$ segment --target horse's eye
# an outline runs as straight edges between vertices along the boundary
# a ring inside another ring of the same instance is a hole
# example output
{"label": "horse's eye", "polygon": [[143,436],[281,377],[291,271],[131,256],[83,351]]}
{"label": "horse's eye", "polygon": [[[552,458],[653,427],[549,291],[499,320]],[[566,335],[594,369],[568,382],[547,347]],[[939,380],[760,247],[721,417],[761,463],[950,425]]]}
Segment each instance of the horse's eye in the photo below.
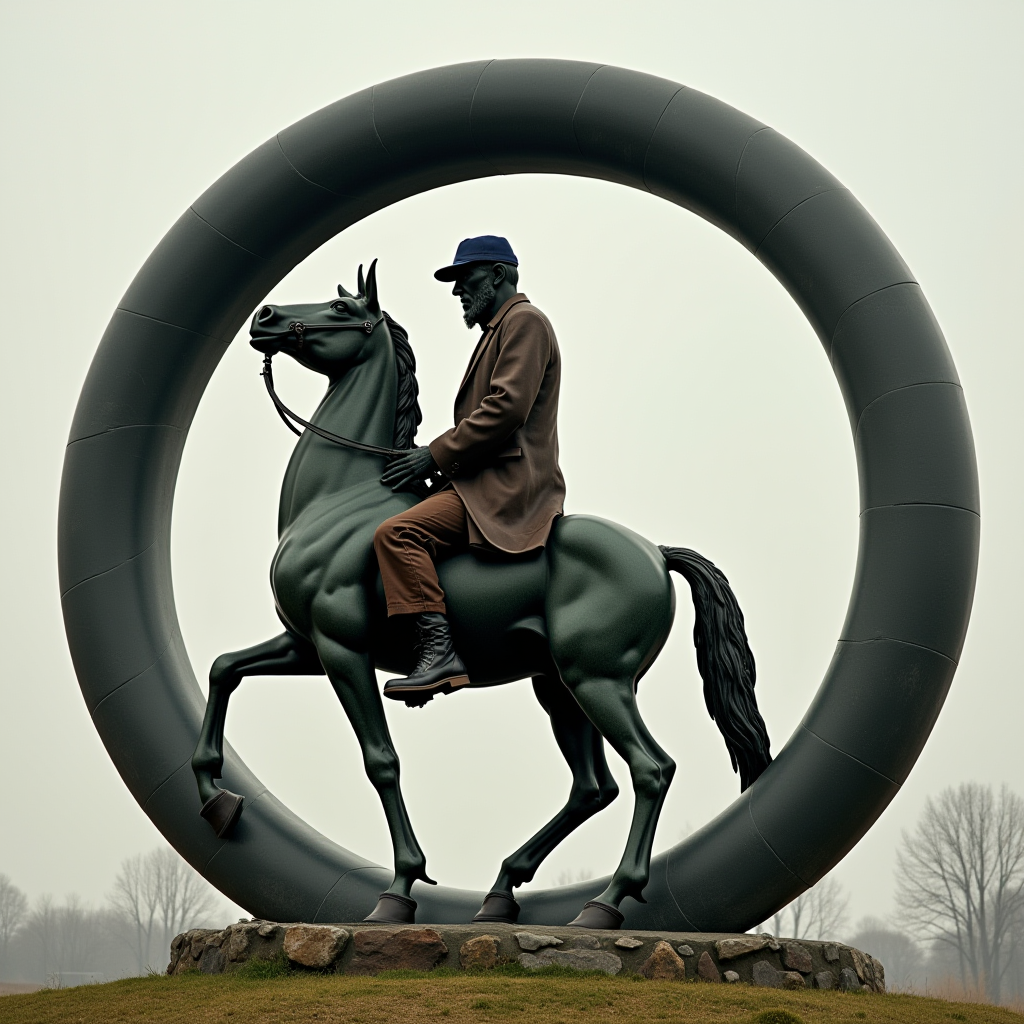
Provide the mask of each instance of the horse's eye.
{"label": "horse's eye", "polygon": [[344,304],[338,301],[331,304],[335,312],[341,315],[347,315],[348,311]]}

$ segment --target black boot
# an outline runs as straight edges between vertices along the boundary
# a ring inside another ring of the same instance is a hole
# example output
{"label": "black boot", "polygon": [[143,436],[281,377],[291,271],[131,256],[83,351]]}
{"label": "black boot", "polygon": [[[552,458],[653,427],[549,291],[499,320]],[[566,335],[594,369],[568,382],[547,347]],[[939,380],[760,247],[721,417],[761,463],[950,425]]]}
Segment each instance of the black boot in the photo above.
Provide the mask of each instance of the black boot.
{"label": "black boot", "polygon": [[425,612],[417,615],[415,620],[417,665],[409,677],[390,680],[384,687],[384,695],[392,699],[403,700],[411,706],[423,705],[438,693],[449,693],[458,688],[469,684],[469,678],[464,665],[454,649],[448,622],[444,614]]}

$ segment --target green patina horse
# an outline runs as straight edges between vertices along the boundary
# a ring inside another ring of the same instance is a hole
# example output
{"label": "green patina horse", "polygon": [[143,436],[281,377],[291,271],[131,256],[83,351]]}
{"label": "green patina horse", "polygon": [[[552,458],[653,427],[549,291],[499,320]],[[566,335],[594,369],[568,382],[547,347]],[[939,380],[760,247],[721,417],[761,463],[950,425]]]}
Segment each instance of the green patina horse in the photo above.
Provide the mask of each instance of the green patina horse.
{"label": "green patina horse", "polygon": [[[530,678],[574,778],[567,802],[557,815],[504,863],[477,919],[514,921],[519,911],[512,890],[531,880],[542,861],[568,834],[615,798],[618,791],[604,756],[605,738],[628,764],[636,802],[625,852],[606,890],[583,910],[576,924],[613,928],[623,919],[616,910],[626,895],[644,901],[655,828],[676,765],[649,733],[635,702],[636,686],[667,640],[675,610],[670,568],[687,578],[695,604],[694,641],[708,709],[721,731],[744,790],[770,763],[768,737],[754,697],[755,672],[741,613],[725,577],[706,559],[687,549],[658,547],[619,525],[592,516],[572,515],[558,519],[546,550],[526,560],[487,560],[466,552],[438,565],[455,641],[475,688]],[[402,796],[398,758],[388,731],[374,669],[406,674],[414,667],[413,636],[402,616],[389,621],[371,539],[378,524],[421,500],[422,492],[395,493],[379,481],[384,464],[380,455],[338,446],[307,428],[296,445],[284,477],[279,510],[279,545],[271,567],[271,583],[284,633],[253,648],[220,656],[212,665],[206,715],[193,762],[205,819],[224,836],[242,813],[243,798],[215,785],[222,769],[225,716],[230,695],[246,675],[327,675],[355,731],[368,777],[381,798],[393,842],[395,878],[371,919],[413,921],[415,903],[408,898],[414,880],[431,881]],[[353,296],[339,286],[339,299],[319,304],[260,308],[251,325],[252,346],[265,354],[284,353],[329,379],[328,389],[311,421],[313,427],[380,448],[411,449],[420,419],[414,361],[405,332],[379,308],[374,265]]]}

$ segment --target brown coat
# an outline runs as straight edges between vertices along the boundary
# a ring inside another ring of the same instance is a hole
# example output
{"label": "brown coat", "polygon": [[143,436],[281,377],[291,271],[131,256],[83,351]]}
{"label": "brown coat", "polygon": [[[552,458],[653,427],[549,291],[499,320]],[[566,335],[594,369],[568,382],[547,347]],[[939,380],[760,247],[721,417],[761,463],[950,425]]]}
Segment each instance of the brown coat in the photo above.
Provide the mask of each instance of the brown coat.
{"label": "brown coat", "polygon": [[520,293],[503,304],[486,328],[476,348],[455,401],[455,426],[430,443],[430,452],[463,501],[469,514],[470,545],[489,546],[508,553],[522,553],[545,546],[554,518],[562,514],[566,486],[558,463],[557,415],[560,383],[560,354],[550,321]]}

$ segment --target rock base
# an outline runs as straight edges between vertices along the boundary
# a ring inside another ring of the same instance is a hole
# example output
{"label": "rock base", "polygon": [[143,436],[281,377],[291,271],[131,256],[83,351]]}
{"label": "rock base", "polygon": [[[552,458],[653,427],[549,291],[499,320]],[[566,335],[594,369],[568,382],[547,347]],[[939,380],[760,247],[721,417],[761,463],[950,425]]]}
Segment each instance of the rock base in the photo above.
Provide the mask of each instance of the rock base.
{"label": "rock base", "polygon": [[251,960],[285,960],[293,969],[353,975],[374,975],[387,970],[428,971],[441,966],[458,970],[486,970],[515,962],[530,970],[553,965],[610,974],[637,974],[652,980],[695,981],[713,984],[741,983],[792,989],[811,987],[876,992],[885,992],[884,970],[880,962],[858,950],[836,942],[778,940],[768,935],[589,930],[576,928],[495,924],[379,926],[362,923],[329,925],[291,924],[253,920],[218,930],[197,929],[178,935],[172,943],[168,975],[197,971],[211,974],[232,972]]}

